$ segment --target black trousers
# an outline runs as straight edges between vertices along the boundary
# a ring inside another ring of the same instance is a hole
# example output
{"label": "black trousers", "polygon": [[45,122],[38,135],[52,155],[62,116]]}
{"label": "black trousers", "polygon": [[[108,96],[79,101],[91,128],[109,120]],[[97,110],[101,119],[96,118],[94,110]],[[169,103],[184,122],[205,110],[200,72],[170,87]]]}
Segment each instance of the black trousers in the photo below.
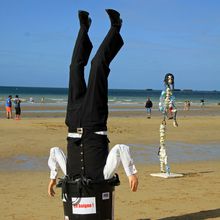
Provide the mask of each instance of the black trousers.
{"label": "black trousers", "polygon": [[70,68],[68,100],[66,119],[66,123],[69,132],[76,132],[76,128],[83,128],[82,138],[68,138],[67,153],[67,175],[72,176],[79,175],[83,175],[92,179],[103,179],[103,170],[108,153],[108,136],[95,134],[94,131],[107,130],[108,106],[108,76],[110,71],[109,66],[111,62],[123,45],[123,41],[121,36],[117,27],[112,26],[100,46],[91,62],[91,68],[88,82],[88,86],[86,86],[84,75],[84,69],[88,61],[92,48],[92,44],[85,28],[81,27],[79,31],[75,46],[73,52]]}
{"label": "black trousers", "polygon": [[15,111],[16,113],[14,114],[19,115],[21,114],[21,108],[19,107],[15,107]]}

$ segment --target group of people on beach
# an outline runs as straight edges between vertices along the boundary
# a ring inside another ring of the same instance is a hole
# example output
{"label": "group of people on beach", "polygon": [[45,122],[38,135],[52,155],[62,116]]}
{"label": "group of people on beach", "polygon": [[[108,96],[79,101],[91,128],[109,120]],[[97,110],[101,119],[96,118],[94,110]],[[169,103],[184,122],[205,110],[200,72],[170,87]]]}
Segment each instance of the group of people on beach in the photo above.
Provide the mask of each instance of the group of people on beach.
{"label": "group of people on beach", "polygon": [[189,111],[190,110],[191,102],[189,100],[185,100],[184,103],[184,111]]}
{"label": "group of people on beach", "polygon": [[[6,98],[5,103],[5,107],[6,117],[7,119],[11,119],[20,120],[21,118],[21,102],[27,102],[33,104],[35,103],[35,99],[34,101],[33,97],[30,97],[28,101],[25,99],[21,99],[20,100],[19,95],[15,95],[14,99],[11,94]],[[42,97],[40,101],[41,104],[45,103],[45,97]],[[13,106],[14,108],[15,113],[15,117],[14,119],[12,112],[13,114]]]}
{"label": "group of people on beach", "polygon": [[21,118],[21,101],[18,95],[15,95],[15,98],[12,98],[12,94],[11,96],[10,94],[6,100],[5,105],[6,113],[6,117],[7,119],[11,119],[13,118],[12,115],[12,107],[14,103],[15,113],[15,120],[20,120]]}

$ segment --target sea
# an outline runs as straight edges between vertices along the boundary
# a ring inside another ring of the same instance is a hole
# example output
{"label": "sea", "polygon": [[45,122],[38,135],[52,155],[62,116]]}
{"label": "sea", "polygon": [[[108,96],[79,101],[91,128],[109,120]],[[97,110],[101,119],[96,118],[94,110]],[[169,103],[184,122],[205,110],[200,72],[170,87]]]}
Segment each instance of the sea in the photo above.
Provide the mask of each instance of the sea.
{"label": "sea", "polygon": [[[67,105],[67,100],[68,88],[31,87],[27,87],[5,86],[0,86],[0,106],[4,105],[6,98],[11,94],[13,98],[17,94],[22,100],[22,105],[36,104],[41,104],[42,102],[46,105]],[[155,106],[158,106],[161,90],[145,89],[147,90],[129,89],[109,89],[108,94],[109,106],[123,106],[127,107],[138,106],[143,107],[147,97],[150,97]],[[220,105],[220,91],[206,91],[184,90],[178,90],[180,89],[174,91],[175,101],[177,105],[182,105],[187,100],[191,101],[191,105],[198,106],[200,105],[200,100],[203,99],[206,105]]]}

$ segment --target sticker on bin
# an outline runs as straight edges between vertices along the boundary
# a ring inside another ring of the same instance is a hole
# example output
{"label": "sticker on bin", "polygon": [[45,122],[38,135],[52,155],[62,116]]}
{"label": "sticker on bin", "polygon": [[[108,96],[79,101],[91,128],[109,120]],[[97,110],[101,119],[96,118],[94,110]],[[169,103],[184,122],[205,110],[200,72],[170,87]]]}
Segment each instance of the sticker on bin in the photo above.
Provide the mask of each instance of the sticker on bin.
{"label": "sticker on bin", "polygon": [[83,197],[79,199],[81,200],[77,203],[74,203],[74,201],[78,200],[78,198],[72,197],[72,203],[73,201],[72,208],[72,213],[75,214],[95,214],[96,212],[96,202],[95,197]]}
{"label": "sticker on bin", "polygon": [[102,194],[102,200],[108,200],[110,197],[110,193],[109,192],[105,192],[103,193]]}

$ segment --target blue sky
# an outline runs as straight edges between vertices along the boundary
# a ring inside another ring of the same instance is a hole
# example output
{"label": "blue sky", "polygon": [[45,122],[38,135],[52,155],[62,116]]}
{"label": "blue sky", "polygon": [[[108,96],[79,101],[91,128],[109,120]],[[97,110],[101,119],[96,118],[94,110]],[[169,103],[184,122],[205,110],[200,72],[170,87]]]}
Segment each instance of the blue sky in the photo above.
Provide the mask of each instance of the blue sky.
{"label": "blue sky", "polygon": [[[163,88],[163,80],[165,73],[172,72],[175,76],[175,88],[205,90],[220,90],[220,1],[214,0],[88,0],[0,0],[0,25],[1,29],[0,40],[0,86],[29,86],[52,87],[67,87],[69,67],[73,45],[77,35],[79,26],[78,19],[78,10],[86,10],[90,12],[92,23],[89,34],[94,46],[90,59],[92,58],[102,40],[109,29],[110,23],[105,8],[113,8],[119,11],[123,20],[123,26],[121,31],[125,44],[111,65],[111,73],[109,77],[109,88],[143,89],[148,88],[159,89]],[[90,63],[88,63],[86,70],[86,78],[88,78]]]}

